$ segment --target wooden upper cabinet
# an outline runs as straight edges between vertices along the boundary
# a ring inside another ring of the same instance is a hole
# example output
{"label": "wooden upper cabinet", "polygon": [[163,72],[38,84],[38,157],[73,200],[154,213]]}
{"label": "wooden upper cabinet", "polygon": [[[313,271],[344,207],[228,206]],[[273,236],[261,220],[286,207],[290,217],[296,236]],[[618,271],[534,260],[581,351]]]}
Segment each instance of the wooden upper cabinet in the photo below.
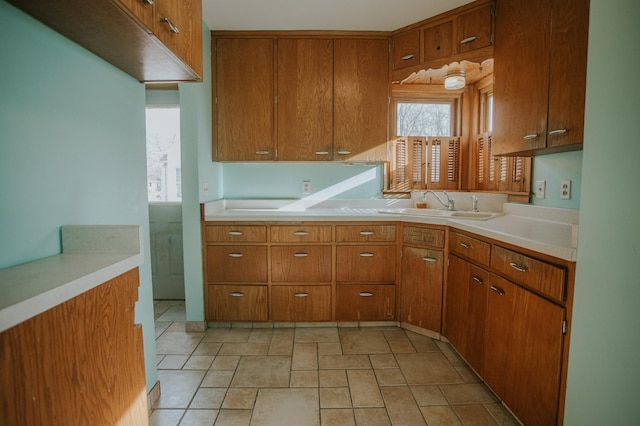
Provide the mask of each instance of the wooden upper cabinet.
{"label": "wooden upper cabinet", "polygon": [[385,39],[335,39],[334,44],[334,160],[383,161],[387,158],[389,85],[389,41]]}
{"label": "wooden upper cabinet", "polygon": [[467,52],[489,46],[494,42],[492,38],[493,30],[492,22],[494,5],[490,3],[478,9],[460,15],[457,19],[457,48],[459,53]]}
{"label": "wooden upper cabinet", "polygon": [[420,30],[417,29],[392,37],[393,55],[393,69],[400,69],[419,64],[421,62],[420,47]]}
{"label": "wooden upper cabinet", "polygon": [[507,0],[497,0],[495,26],[496,33],[494,83],[494,155],[515,154],[530,155],[535,153],[577,149],[582,147],[587,42],[588,10],[588,0]]}
{"label": "wooden upper cabinet", "polygon": [[453,20],[452,20],[436,25],[424,29],[424,58],[425,62],[428,62],[450,57],[454,54],[453,31]]}
{"label": "wooden upper cabinet", "polygon": [[153,8],[155,2],[151,2],[143,0],[116,0],[119,2],[137,19],[146,27],[149,33],[153,33],[154,21],[154,6]]}
{"label": "wooden upper cabinet", "polygon": [[216,49],[215,58],[215,71],[216,79],[214,103],[215,107],[214,140],[216,147],[213,158],[222,161],[252,161],[275,160],[274,135],[274,40],[268,39],[218,38],[215,42]]}
{"label": "wooden upper cabinet", "polygon": [[333,41],[322,39],[279,39],[277,51],[277,76],[278,84],[277,113],[277,137],[278,159],[285,161],[306,161],[333,160]]}
{"label": "wooden upper cabinet", "polygon": [[179,0],[165,1],[154,2],[155,13],[154,34],[170,49],[199,75],[203,75],[202,42],[202,2],[198,0]]}

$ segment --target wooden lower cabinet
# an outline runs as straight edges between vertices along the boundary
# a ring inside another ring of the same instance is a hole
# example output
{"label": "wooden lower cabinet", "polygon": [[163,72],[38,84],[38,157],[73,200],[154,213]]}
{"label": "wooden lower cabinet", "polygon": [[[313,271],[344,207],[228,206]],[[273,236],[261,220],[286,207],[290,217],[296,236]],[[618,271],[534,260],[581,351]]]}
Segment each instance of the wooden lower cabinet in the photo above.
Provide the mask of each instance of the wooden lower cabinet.
{"label": "wooden lower cabinet", "polygon": [[356,245],[352,246],[337,246],[336,274],[336,279],[338,283],[345,282],[365,282],[392,283],[395,281],[396,263],[396,245]]}
{"label": "wooden lower cabinet", "polygon": [[220,285],[208,285],[207,316],[207,321],[264,321],[268,320],[268,287],[265,285],[248,285],[220,284]]}
{"label": "wooden lower cabinet", "polygon": [[297,322],[306,321],[330,321],[332,314],[332,307],[331,300],[332,290],[330,285],[274,285],[271,289],[271,319],[274,321]]}
{"label": "wooden lower cabinet", "polygon": [[207,246],[207,278],[209,282],[267,282],[267,246],[233,245],[222,245],[220,246]]}
{"label": "wooden lower cabinet", "polygon": [[563,332],[563,324],[565,317],[565,308],[555,304],[496,275],[491,273],[487,307],[485,361],[483,376],[488,384],[523,423],[529,426],[555,425],[558,420],[562,358],[564,337]]}
{"label": "wooden lower cabinet", "polygon": [[288,282],[303,282],[330,283],[332,277],[331,264],[332,248],[328,245],[286,245],[271,247],[271,278],[273,283]]}
{"label": "wooden lower cabinet", "polygon": [[336,306],[336,321],[364,321],[387,320],[394,320],[395,316],[395,293],[396,289],[395,285],[369,284],[339,284],[337,287]]}
{"label": "wooden lower cabinet", "polygon": [[443,274],[444,256],[442,250],[437,250],[405,246],[402,249],[402,280],[400,302],[401,309],[400,320],[426,329],[440,333],[441,329],[442,295]]}
{"label": "wooden lower cabinet", "polygon": [[449,259],[446,303],[445,326],[444,334],[466,360],[479,374],[483,376],[484,366],[485,338],[485,328],[487,297],[489,273],[483,269],[454,255],[450,255]]}

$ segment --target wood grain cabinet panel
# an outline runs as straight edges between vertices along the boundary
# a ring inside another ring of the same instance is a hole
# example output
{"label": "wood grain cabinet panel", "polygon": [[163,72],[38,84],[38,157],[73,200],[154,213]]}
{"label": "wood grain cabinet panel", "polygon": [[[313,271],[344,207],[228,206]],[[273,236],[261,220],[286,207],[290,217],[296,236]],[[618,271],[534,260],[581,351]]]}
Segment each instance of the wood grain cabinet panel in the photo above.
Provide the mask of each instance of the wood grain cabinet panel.
{"label": "wood grain cabinet panel", "polygon": [[417,29],[392,37],[393,57],[393,69],[401,69],[419,64],[421,60],[420,43],[420,29]]}
{"label": "wood grain cabinet panel", "polygon": [[209,283],[220,282],[244,282],[267,283],[267,246],[233,245],[216,246],[210,245],[206,247],[207,261],[207,279]]}
{"label": "wood grain cabinet panel", "polygon": [[205,237],[207,242],[261,242],[267,242],[267,227],[262,225],[207,225],[205,228]]}
{"label": "wood grain cabinet panel", "polygon": [[478,9],[462,14],[458,17],[456,22],[457,28],[457,48],[459,53],[463,53],[486,47],[491,46],[492,42],[493,27],[492,23],[494,5],[490,3]]}
{"label": "wood grain cabinet panel", "polygon": [[327,243],[332,241],[332,229],[331,225],[271,225],[270,230],[270,238],[273,243]]}
{"label": "wood grain cabinet panel", "polygon": [[330,321],[332,312],[331,293],[332,295],[331,286],[326,285],[322,286],[273,286],[271,289],[271,302],[272,310],[271,319],[274,321]]}
{"label": "wood grain cabinet panel", "polygon": [[450,251],[485,266],[489,266],[491,253],[491,244],[458,232],[451,231],[449,234],[449,247]]}
{"label": "wood grain cabinet panel", "polygon": [[273,283],[284,282],[303,282],[330,283],[332,278],[332,271],[331,264],[332,250],[331,246],[327,245],[306,246],[302,245],[288,245],[284,246],[271,246],[271,279]]}
{"label": "wood grain cabinet panel", "polygon": [[336,250],[337,254],[336,267],[336,279],[338,283],[352,283],[359,282],[382,283],[395,283],[396,261],[396,245],[355,245],[353,246],[337,246]]}
{"label": "wood grain cabinet panel", "polygon": [[400,304],[401,308],[401,316],[400,320],[435,332],[440,333],[441,329],[444,255],[442,250],[437,250],[404,246],[402,250],[402,275]]}
{"label": "wood grain cabinet panel", "polygon": [[426,63],[453,56],[454,50],[453,19],[424,29],[424,59]]}
{"label": "wood grain cabinet panel", "polygon": [[413,226],[405,226],[403,228],[403,242],[406,244],[412,244],[425,245],[434,247],[443,248],[445,241],[445,233],[444,229],[437,229]]}
{"label": "wood grain cabinet panel", "polygon": [[367,285],[340,285],[337,287],[336,306],[336,320],[341,321],[366,321],[393,320],[395,317],[395,285],[381,285],[369,284]]}
{"label": "wood grain cabinet panel", "polygon": [[391,242],[396,240],[396,225],[388,225],[364,224],[362,225],[336,225],[336,242]]}
{"label": "wood grain cabinet panel", "polygon": [[207,321],[264,321],[268,320],[268,289],[266,285],[209,285],[208,291],[207,310]]}

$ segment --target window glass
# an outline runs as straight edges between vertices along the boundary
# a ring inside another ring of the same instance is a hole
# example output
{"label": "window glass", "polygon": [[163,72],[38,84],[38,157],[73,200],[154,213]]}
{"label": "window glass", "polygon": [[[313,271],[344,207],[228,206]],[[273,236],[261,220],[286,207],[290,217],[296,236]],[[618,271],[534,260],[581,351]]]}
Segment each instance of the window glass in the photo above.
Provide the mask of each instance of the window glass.
{"label": "window glass", "polygon": [[161,107],[146,107],[147,180],[148,202],[176,202],[181,201],[182,194],[181,179],[180,134],[180,112],[179,107]]}
{"label": "window glass", "polygon": [[396,135],[401,136],[452,136],[452,103],[421,103],[415,102],[407,103],[397,102],[397,114]]}

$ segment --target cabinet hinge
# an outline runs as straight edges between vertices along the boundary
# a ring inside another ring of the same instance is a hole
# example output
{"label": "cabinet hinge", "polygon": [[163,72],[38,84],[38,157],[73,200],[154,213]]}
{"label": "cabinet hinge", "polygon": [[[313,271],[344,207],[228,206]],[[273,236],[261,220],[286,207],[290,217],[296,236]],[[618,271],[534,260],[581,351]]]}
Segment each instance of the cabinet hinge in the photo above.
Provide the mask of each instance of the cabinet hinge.
{"label": "cabinet hinge", "polygon": [[400,253],[400,259],[404,258],[403,257],[403,251],[401,248]]}
{"label": "cabinet hinge", "polygon": [[565,335],[567,334],[568,330],[568,320],[565,318],[562,323],[562,334]]}
{"label": "cabinet hinge", "polygon": [[276,96],[275,99],[275,104],[278,104],[278,96]]}
{"label": "cabinet hinge", "polygon": [[216,95],[215,99],[215,103],[217,106],[218,102],[218,98]]}

